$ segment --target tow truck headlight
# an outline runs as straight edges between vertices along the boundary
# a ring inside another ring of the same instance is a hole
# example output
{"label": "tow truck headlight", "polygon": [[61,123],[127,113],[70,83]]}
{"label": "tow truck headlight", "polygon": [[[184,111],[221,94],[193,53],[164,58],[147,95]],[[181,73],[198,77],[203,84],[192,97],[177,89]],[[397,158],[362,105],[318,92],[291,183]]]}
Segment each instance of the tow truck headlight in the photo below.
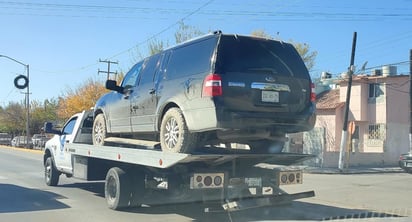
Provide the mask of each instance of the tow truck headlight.
{"label": "tow truck headlight", "polygon": [[196,173],[191,177],[191,181],[190,188],[193,189],[199,189],[218,188],[223,188],[224,182],[224,173]]}
{"label": "tow truck headlight", "polygon": [[278,177],[279,185],[299,184],[301,184],[303,183],[302,171],[298,170],[300,171],[290,171],[280,172]]}

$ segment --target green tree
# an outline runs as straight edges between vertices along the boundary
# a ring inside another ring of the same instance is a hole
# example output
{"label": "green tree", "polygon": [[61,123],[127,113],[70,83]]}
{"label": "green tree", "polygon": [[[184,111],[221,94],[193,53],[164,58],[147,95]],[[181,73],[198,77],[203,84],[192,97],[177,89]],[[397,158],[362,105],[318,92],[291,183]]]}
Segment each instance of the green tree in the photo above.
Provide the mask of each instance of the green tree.
{"label": "green tree", "polygon": [[291,41],[291,45],[292,43],[296,49],[301,56],[308,70],[311,71],[315,65],[315,61],[318,53],[317,51],[311,51],[310,46],[306,43],[299,43]]}
{"label": "green tree", "polygon": [[11,102],[4,108],[0,109],[0,128],[2,132],[10,133],[14,135],[17,135],[22,133],[25,129],[26,125],[25,126],[26,120],[26,111],[25,106],[20,103],[15,102]]}
{"label": "green tree", "polygon": [[152,39],[149,43],[148,47],[149,49],[149,55],[153,55],[162,51],[163,51],[165,47],[167,47],[168,44],[163,42],[164,41],[161,41],[157,39]]}
{"label": "green tree", "polygon": [[[177,30],[174,35],[175,39],[175,44],[178,44],[188,40],[204,34],[203,32],[193,26],[187,25],[182,21],[179,21],[179,26]],[[170,45],[167,41],[165,42],[155,38],[153,38],[149,41],[148,46],[148,51],[149,55],[153,55],[162,51],[167,47]],[[143,54],[139,52],[139,48],[137,46],[136,48],[136,52],[137,56],[132,56],[138,59],[134,59],[136,63],[138,61],[139,61],[145,57],[141,55]]]}
{"label": "green tree", "polygon": [[204,33],[200,31],[200,30],[193,26],[187,25],[182,21],[180,21],[178,30],[176,31],[174,35],[175,37],[175,43],[178,44],[191,39],[199,36],[204,35]]}
{"label": "green tree", "polygon": [[64,120],[58,118],[57,114],[58,106],[58,101],[54,99],[48,100],[47,99],[42,103],[38,101],[32,101],[31,104],[31,110],[30,127],[31,131],[29,131],[33,134],[37,133],[41,133],[41,129],[44,125],[45,122],[56,121],[62,121]]}

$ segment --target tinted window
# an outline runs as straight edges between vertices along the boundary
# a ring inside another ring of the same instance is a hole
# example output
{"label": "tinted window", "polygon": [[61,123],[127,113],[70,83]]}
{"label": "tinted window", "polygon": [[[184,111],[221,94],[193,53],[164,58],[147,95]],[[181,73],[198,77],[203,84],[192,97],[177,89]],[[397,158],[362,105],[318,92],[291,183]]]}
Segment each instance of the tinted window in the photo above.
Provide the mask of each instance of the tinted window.
{"label": "tinted window", "polygon": [[301,58],[292,45],[271,40],[238,36],[237,37],[231,36],[222,36],[218,53],[217,72],[223,73],[226,72],[251,72],[262,71],[266,72],[270,71],[274,74],[289,76],[306,77],[308,76],[308,72]]}
{"label": "tinted window", "polygon": [[209,72],[211,67],[211,60],[216,44],[217,38],[208,38],[210,39],[203,40],[199,42],[195,42],[189,45],[184,46],[173,50],[172,54],[170,58],[166,74],[168,78],[175,78],[200,73]]}
{"label": "tinted window", "polygon": [[154,75],[157,69],[156,68],[159,64],[159,60],[160,54],[157,54],[145,60],[144,64],[143,64],[141,73],[140,74],[140,78],[138,86],[146,83],[152,83],[154,78]]}
{"label": "tinted window", "polygon": [[143,62],[139,62],[126,74],[122,82],[121,86],[125,88],[127,88],[134,87],[136,83],[137,78],[141,69],[142,65]]}

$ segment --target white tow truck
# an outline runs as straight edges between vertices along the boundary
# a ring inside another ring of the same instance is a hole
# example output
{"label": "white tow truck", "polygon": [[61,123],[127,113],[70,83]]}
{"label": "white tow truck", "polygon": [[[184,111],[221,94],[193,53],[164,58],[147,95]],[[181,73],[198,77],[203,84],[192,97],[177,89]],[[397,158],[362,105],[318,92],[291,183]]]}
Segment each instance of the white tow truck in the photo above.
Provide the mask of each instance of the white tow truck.
{"label": "white tow truck", "polygon": [[92,111],[84,111],[71,117],[65,124],[61,130],[54,130],[52,123],[45,123],[45,132],[56,134],[53,138],[46,143],[44,154],[45,181],[48,186],[57,186],[61,174],[72,177],[90,180],[105,180],[105,198],[110,209],[117,209],[147,205],[156,205],[197,202],[219,203],[217,210],[231,211],[278,204],[302,198],[315,196],[314,191],[289,194],[280,189],[281,185],[301,184],[303,179],[302,170],[284,167],[313,157],[305,154],[282,153],[274,154],[253,154],[244,150],[208,149],[191,154],[177,153],[169,153],[161,151],[158,143],[114,138],[108,138],[109,146],[100,146],[92,145],[92,135],[93,115]]}

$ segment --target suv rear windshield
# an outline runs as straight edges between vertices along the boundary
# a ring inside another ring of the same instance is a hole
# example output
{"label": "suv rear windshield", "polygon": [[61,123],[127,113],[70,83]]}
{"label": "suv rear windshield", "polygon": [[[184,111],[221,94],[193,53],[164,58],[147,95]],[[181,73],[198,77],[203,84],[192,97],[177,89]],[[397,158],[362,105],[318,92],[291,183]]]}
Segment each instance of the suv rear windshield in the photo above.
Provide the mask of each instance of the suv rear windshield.
{"label": "suv rear windshield", "polygon": [[286,76],[291,76],[301,78],[307,78],[308,72],[300,56],[291,44],[283,43],[277,41],[260,38],[254,38],[242,36],[224,35],[221,37],[218,54],[217,72],[223,73],[226,72],[251,72],[255,73],[260,71],[265,72],[270,72],[277,75]]}

